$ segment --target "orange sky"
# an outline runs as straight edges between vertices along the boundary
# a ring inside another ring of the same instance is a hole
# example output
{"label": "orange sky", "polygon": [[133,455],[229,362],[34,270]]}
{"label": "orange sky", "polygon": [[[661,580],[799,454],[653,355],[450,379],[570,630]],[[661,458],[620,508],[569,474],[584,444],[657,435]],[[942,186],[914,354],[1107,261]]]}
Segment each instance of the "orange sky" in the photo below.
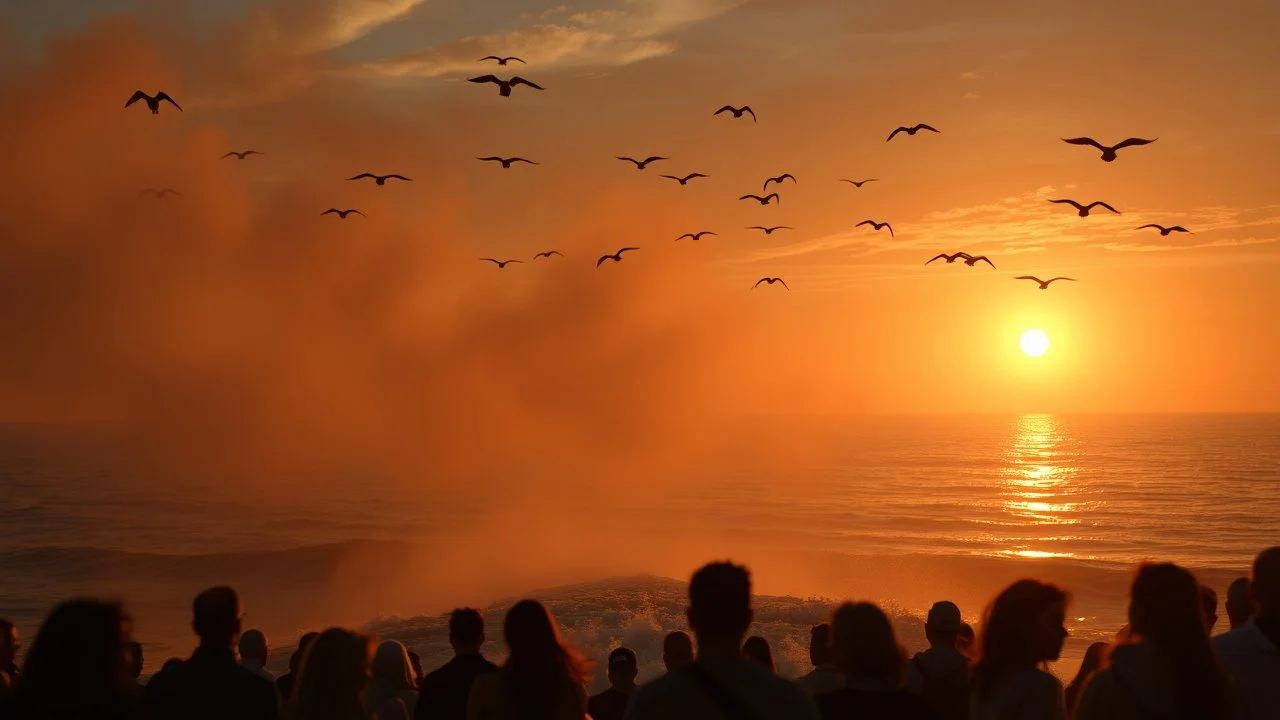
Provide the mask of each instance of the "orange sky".
{"label": "orange sky", "polygon": [[[74,16],[28,8],[0,16],[11,50],[0,56],[4,173],[0,181],[0,413],[11,419],[117,416],[219,436],[251,435],[262,448],[366,440],[369,453],[412,444],[443,417],[453,418],[444,435],[481,446],[497,427],[537,426],[539,438],[692,428],[724,412],[1125,412],[1280,411],[1280,281],[1280,50],[1273,40],[1280,9],[1263,3],[1085,2],[1069,12],[1013,1],[638,0],[571,4],[400,0],[261,0],[208,7],[101,0]],[[548,87],[545,93],[518,87],[510,99],[464,79],[493,70],[474,61],[489,52],[526,58],[515,72]],[[1110,164],[1058,137],[1159,137]],[[798,177],[769,208],[736,200],[782,171]],[[121,107],[137,88],[170,91],[186,112]],[[1124,215],[1081,218],[1046,198],[1107,199]],[[1000,269],[922,263],[940,250],[988,253]],[[1022,356],[1017,339],[1029,327],[1044,328],[1053,344],[1043,359]],[[380,188],[343,180],[360,171],[403,172],[416,182]],[[498,269],[478,257],[523,258],[556,247],[568,257]],[[176,187],[185,196],[158,204],[133,197],[142,187]],[[542,163],[504,171],[475,156],[522,155]],[[926,121],[943,132],[883,140],[894,126]],[[752,105],[760,122],[711,116],[724,103]],[[1017,274],[1078,277],[1041,293]],[[613,156],[670,155],[641,174]],[[1193,236],[1134,230],[1146,222],[1187,225]],[[595,258],[629,244],[643,249],[597,270]],[[866,218],[892,221],[897,238],[853,226]],[[328,206],[361,208],[369,218],[318,218]],[[224,151],[251,148],[267,153],[243,162],[217,160]],[[764,275],[784,277],[794,291],[750,285]],[[754,224],[795,226],[767,238],[744,228]],[[673,238],[702,228],[720,233],[695,244]],[[659,174],[708,173],[682,188]],[[882,179],[855,190],[838,177]]]}

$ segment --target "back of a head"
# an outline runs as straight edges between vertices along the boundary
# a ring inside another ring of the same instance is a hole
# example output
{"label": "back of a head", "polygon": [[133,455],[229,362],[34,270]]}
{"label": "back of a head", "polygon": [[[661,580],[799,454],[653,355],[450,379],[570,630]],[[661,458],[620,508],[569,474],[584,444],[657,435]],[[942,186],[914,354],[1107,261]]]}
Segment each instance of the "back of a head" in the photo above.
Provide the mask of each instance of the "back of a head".
{"label": "back of a head", "polygon": [[755,662],[771,671],[775,671],[775,666],[770,646],[767,640],[761,636],[750,636],[744,643],[742,649],[742,655],[744,658]]}
{"label": "back of a head", "polygon": [[347,720],[364,717],[362,694],[367,683],[372,654],[372,639],[342,628],[331,628],[319,634],[304,652],[296,687],[290,699],[288,717],[292,720]]}
{"label": "back of a head", "polygon": [[70,600],[56,606],[38,631],[25,658],[22,680],[15,688],[14,701],[18,707],[41,710],[46,715],[64,714],[70,717],[109,709],[120,710],[126,707],[133,678],[129,662],[130,648],[126,639],[132,623],[119,604],[92,600]]}
{"label": "back of a head", "polygon": [[1207,585],[1201,585],[1199,589],[1203,615],[1207,630],[1212,631],[1218,619],[1218,599],[1216,591]]}
{"label": "back of a head", "polygon": [[941,646],[955,646],[963,621],[959,607],[955,603],[948,601],[938,601],[933,604],[928,612],[925,625],[926,635],[932,645]]}
{"label": "back of a head", "polygon": [[826,622],[811,627],[809,650],[810,661],[815,667],[830,662],[830,627]]}
{"label": "back of a head", "polygon": [[1065,607],[1071,595],[1056,586],[1031,579],[1024,579],[1015,582],[1002,591],[986,609],[978,642],[977,660],[973,674],[974,692],[980,698],[986,698],[1005,673],[1018,666],[1033,666],[1042,660],[1038,655],[1034,636],[1039,622],[1046,612]]}
{"label": "back of a head", "polygon": [[689,586],[689,601],[688,618],[700,645],[705,644],[708,639],[738,642],[746,633],[752,619],[750,574],[746,568],[727,562],[718,562],[705,565],[692,576]]}
{"label": "back of a head", "polygon": [[899,689],[905,681],[906,656],[897,639],[892,625],[885,613],[873,603],[844,603],[833,613],[831,626],[833,656],[840,671],[851,680],[871,681],[887,689]]}
{"label": "back of a head", "polygon": [[484,642],[484,621],[480,612],[472,608],[458,608],[451,613],[448,623],[450,645],[458,652],[477,652]]}
{"label": "back of a head", "polygon": [[1232,628],[1238,627],[1248,621],[1254,612],[1254,603],[1250,591],[1250,582],[1248,577],[1239,577],[1228,586],[1225,608]]}
{"label": "back of a head", "polygon": [[688,634],[682,631],[674,631],[667,634],[663,643],[663,657],[664,663],[668,670],[675,670],[692,662],[694,658],[694,651],[692,641]]}
{"label": "back of a head", "polygon": [[387,640],[379,644],[373,658],[372,667],[372,678],[376,679],[397,691],[415,689],[417,684],[408,651],[402,643],[394,640]]}
{"label": "back of a head", "polygon": [[1254,602],[1257,615],[1270,618],[1280,615],[1280,545],[1262,551],[1255,559],[1252,570],[1250,589]]}
{"label": "back of a head", "polygon": [[290,673],[295,674],[299,672],[301,662],[307,650],[319,635],[321,633],[313,632],[307,632],[300,637],[296,650],[292,653],[289,663]]}
{"label": "back of a head", "polygon": [[201,644],[208,647],[229,648],[233,647],[240,632],[242,611],[240,601],[234,589],[226,586],[218,586],[206,590],[197,595],[193,603],[193,629],[201,639]]}
{"label": "back of a head", "polygon": [[245,658],[258,659],[265,664],[268,654],[268,639],[262,631],[255,629],[250,629],[241,634],[238,643],[238,650],[240,655]]}
{"label": "back of a head", "polygon": [[546,717],[563,693],[571,692],[574,685],[581,686],[586,680],[585,664],[572,648],[567,647],[561,640],[554,620],[547,609],[538,601],[527,599],[518,602],[509,610],[504,620],[504,639],[510,652],[503,669],[508,673],[511,692],[508,702],[517,719]]}
{"label": "back of a head", "polygon": [[635,678],[638,673],[638,657],[634,650],[628,647],[623,646],[612,649],[607,658],[606,668],[608,679],[613,686],[626,686],[634,683]]}

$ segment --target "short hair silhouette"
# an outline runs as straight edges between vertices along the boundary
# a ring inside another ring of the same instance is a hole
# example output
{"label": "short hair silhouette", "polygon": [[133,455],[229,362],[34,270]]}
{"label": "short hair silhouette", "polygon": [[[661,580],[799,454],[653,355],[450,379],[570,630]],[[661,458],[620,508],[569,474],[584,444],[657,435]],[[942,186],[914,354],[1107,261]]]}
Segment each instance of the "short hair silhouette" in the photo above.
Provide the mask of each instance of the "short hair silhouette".
{"label": "short hair silhouette", "polygon": [[906,655],[887,616],[878,606],[867,602],[847,603],[837,608],[832,617],[832,647],[840,671],[851,681],[869,681],[885,689],[900,689],[906,681]]}
{"label": "short hair silhouette", "polygon": [[809,653],[811,663],[815,666],[823,665],[829,661],[831,653],[831,629],[829,624],[822,623],[811,627]]}
{"label": "short hair silhouette", "polygon": [[261,630],[251,629],[242,634],[239,639],[238,646],[239,653],[243,657],[258,659],[265,663],[267,659],[268,649],[268,639]]}
{"label": "short hair silhouette", "polygon": [[693,643],[688,634],[682,631],[673,631],[666,635],[663,642],[663,661],[668,671],[674,670],[691,663],[694,659]]}
{"label": "short hair silhouette", "polygon": [[1250,586],[1257,614],[1269,616],[1280,614],[1280,546],[1274,546],[1264,550],[1256,556],[1253,566]]}
{"label": "short hair silhouette", "polygon": [[233,647],[241,629],[241,606],[239,598],[235,590],[227,586],[217,586],[206,590],[197,595],[193,603],[193,629],[201,639],[203,645],[214,647]]}
{"label": "short hair silhouette", "polygon": [[638,670],[638,660],[636,652],[632,649],[623,645],[612,650],[609,654],[607,660],[608,667],[612,669],[616,665],[623,665],[628,666],[633,669]]}
{"label": "short hair silhouette", "polygon": [[755,662],[771,671],[775,671],[775,666],[770,646],[767,640],[760,635],[748,637],[742,648],[742,654],[743,658]]}
{"label": "short hair silhouette", "polygon": [[484,621],[480,612],[473,608],[459,608],[452,611],[448,623],[450,643],[456,647],[477,648],[484,642]]}
{"label": "short hair silhouette", "polygon": [[1248,577],[1239,577],[1228,586],[1225,608],[1232,629],[1246,623],[1254,612],[1254,602],[1250,592],[1250,582]]}
{"label": "short hair silhouette", "polygon": [[750,574],[746,568],[727,562],[713,562],[704,566],[694,573],[689,584],[689,600],[688,617],[695,634],[701,637],[730,638],[739,639],[745,634],[752,620]]}

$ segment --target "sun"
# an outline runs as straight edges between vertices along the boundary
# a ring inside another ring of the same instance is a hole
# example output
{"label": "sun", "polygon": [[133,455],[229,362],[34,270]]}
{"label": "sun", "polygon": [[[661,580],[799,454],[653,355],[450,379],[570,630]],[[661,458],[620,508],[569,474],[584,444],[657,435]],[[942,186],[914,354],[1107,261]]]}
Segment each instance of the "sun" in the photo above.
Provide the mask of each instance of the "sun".
{"label": "sun", "polygon": [[1027,355],[1033,357],[1039,357],[1045,354],[1049,348],[1050,344],[1050,340],[1045,332],[1039,329],[1034,328],[1026,330],[1021,336],[1020,343],[1022,351]]}

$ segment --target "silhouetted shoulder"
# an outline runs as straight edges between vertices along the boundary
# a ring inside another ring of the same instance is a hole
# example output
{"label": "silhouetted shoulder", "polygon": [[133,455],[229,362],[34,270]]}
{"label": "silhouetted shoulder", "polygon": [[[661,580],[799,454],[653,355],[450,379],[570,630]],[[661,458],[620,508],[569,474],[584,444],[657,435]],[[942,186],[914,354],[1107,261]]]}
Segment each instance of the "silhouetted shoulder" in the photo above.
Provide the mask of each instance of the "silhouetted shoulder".
{"label": "silhouetted shoulder", "polygon": [[892,718],[896,720],[941,720],[941,716],[925,702],[922,697],[906,690],[875,691],[845,687],[815,697],[823,720],[843,720],[849,718]]}
{"label": "silhouetted shoulder", "polygon": [[1065,720],[1066,716],[1063,686],[1056,676],[1035,668],[1020,668],[1010,671],[996,682],[988,697],[978,700],[975,696],[971,716],[975,718],[1000,717],[1035,717],[1047,720]]}
{"label": "silhouetted shoulder", "polygon": [[[751,711],[751,717],[757,720],[816,720],[820,717],[817,706],[807,692],[797,683],[770,673],[753,663],[740,660],[731,664],[707,665],[697,664],[706,670],[706,676],[722,688],[726,697]],[[632,697],[626,716],[626,720],[700,720],[713,717],[732,717],[735,713],[722,706],[694,674],[695,670],[685,668],[665,675],[639,688]]]}

